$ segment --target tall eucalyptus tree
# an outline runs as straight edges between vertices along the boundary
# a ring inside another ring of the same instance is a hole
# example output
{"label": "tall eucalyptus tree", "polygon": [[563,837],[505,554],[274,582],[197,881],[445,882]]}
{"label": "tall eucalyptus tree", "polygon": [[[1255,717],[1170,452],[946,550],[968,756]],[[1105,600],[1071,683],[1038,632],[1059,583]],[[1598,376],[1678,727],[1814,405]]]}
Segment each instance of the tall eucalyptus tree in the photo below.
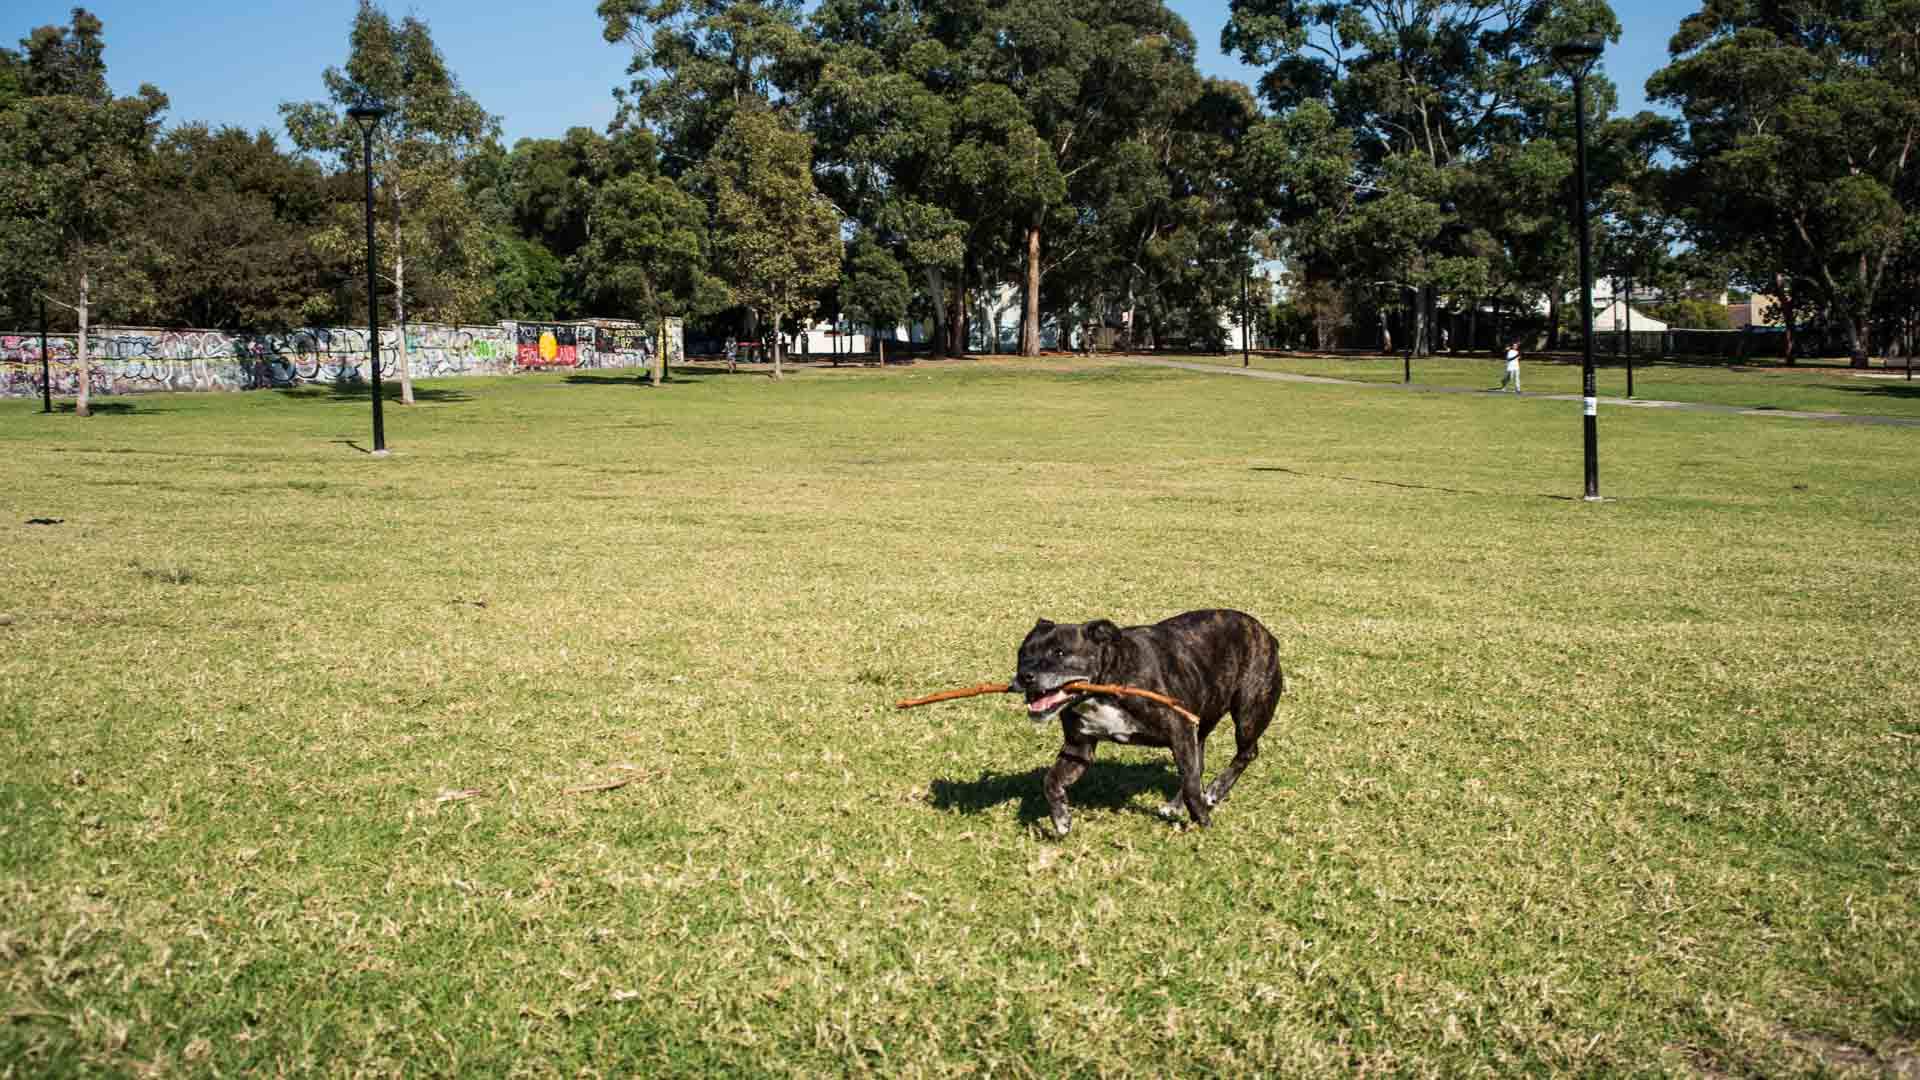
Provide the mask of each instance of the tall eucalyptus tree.
{"label": "tall eucalyptus tree", "polygon": [[[483,308],[490,290],[486,274],[492,265],[481,214],[461,185],[467,160],[498,137],[499,125],[457,81],[423,21],[411,15],[396,23],[369,0],[361,0],[349,37],[349,55],[344,68],[329,68],[322,74],[330,101],[282,104],[281,112],[295,145],[306,153],[330,155],[342,170],[353,173],[362,167],[362,135],[345,110],[360,102],[378,101],[389,110],[373,141],[379,219],[386,232],[385,256],[393,295],[402,403],[414,403],[406,330],[410,299],[419,300],[428,314],[453,322]],[[358,234],[359,207],[344,207],[332,225],[315,236],[315,243],[331,251],[364,259]]]}
{"label": "tall eucalyptus tree", "polygon": [[[1325,107],[1354,140],[1356,201],[1347,222],[1346,260],[1353,275],[1383,285],[1382,306],[1403,294],[1415,297],[1414,348],[1426,352],[1429,316],[1438,293],[1483,286],[1490,277],[1487,225],[1466,214],[1475,173],[1506,151],[1568,130],[1565,89],[1554,82],[1550,46],[1577,31],[1597,31],[1617,39],[1619,23],[1604,0],[1234,0],[1221,43],[1249,63],[1267,69],[1258,87],[1270,107],[1283,117],[1311,103]],[[1611,90],[1597,77],[1589,82],[1589,95],[1605,113]]]}

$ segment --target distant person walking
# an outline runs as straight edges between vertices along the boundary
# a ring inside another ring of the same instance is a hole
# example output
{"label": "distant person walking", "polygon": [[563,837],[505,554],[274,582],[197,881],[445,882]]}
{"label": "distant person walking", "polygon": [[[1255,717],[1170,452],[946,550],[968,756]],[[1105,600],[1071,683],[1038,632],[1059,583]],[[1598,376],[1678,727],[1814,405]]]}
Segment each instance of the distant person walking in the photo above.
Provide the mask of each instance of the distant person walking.
{"label": "distant person walking", "polygon": [[1521,393],[1520,382],[1520,369],[1519,365],[1520,355],[1519,343],[1515,341],[1508,344],[1505,354],[1505,367],[1501,384],[1496,390],[1506,390],[1511,383],[1512,391],[1516,394]]}

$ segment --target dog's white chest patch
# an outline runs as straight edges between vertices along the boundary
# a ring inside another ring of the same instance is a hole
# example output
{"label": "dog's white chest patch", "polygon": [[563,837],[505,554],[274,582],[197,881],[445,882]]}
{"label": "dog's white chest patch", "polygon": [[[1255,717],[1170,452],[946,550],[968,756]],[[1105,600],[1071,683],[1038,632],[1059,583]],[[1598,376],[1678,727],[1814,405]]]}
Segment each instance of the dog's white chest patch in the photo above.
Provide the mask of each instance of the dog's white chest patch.
{"label": "dog's white chest patch", "polygon": [[1075,709],[1081,732],[1087,736],[1107,739],[1122,744],[1131,743],[1137,736],[1148,734],[1147,729],[1136,723],[1128,713],[1107,702],[1089,699],[1078,704]]}

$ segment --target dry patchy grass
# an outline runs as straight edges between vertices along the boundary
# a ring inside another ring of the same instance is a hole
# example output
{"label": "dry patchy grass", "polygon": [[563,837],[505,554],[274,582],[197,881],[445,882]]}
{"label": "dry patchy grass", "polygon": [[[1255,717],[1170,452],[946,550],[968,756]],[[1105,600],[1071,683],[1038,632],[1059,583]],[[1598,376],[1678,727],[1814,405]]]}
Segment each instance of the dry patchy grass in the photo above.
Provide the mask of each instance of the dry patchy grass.
{"label": "dry patchy grass", "polygon": [[[0,404],[6,574],[0,576],[0,1003],[0,1059],[21,1072],[1176,1074],[1773,1073],[1907,1068],[1920,1021],[1915,825],[1920,661],[1912,648],[1913,432],[1673,414],[1605,414],[1602,506],[1579,503],[1578,410],[1563,405],[1260,383],[1109,363],[983,363],[761,379],[691,371],[661,391],[599,377],[463,381],[423,406],[387,412],[394,458],[365,458],[363,403],[292,395],[145,398],[85,423]],[[1074,793],[1079,826],[1063,843],[1042,834],[1038,776],[1057,740],[992,698],[895,713],[896,696],[1004,675],[1032,618],[1146,620],[1210,604],[1253,611],[1280,636],[1293,692],[1215,829],[1182,833],[1149,812],[1174,786],[1165,754],[1109,748]]]}

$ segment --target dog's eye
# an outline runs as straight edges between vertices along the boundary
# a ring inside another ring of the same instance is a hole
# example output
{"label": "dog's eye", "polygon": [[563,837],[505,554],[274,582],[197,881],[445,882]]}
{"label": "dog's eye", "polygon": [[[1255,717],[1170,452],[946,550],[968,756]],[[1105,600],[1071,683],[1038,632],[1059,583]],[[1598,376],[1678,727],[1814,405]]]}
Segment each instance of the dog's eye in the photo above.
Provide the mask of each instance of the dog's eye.
{"label": "dog's eye", "polygon": [[1059,647],[1054,647],[1050,649],[1050,656],[1057,658],[1064,656],[1064,650]]}

